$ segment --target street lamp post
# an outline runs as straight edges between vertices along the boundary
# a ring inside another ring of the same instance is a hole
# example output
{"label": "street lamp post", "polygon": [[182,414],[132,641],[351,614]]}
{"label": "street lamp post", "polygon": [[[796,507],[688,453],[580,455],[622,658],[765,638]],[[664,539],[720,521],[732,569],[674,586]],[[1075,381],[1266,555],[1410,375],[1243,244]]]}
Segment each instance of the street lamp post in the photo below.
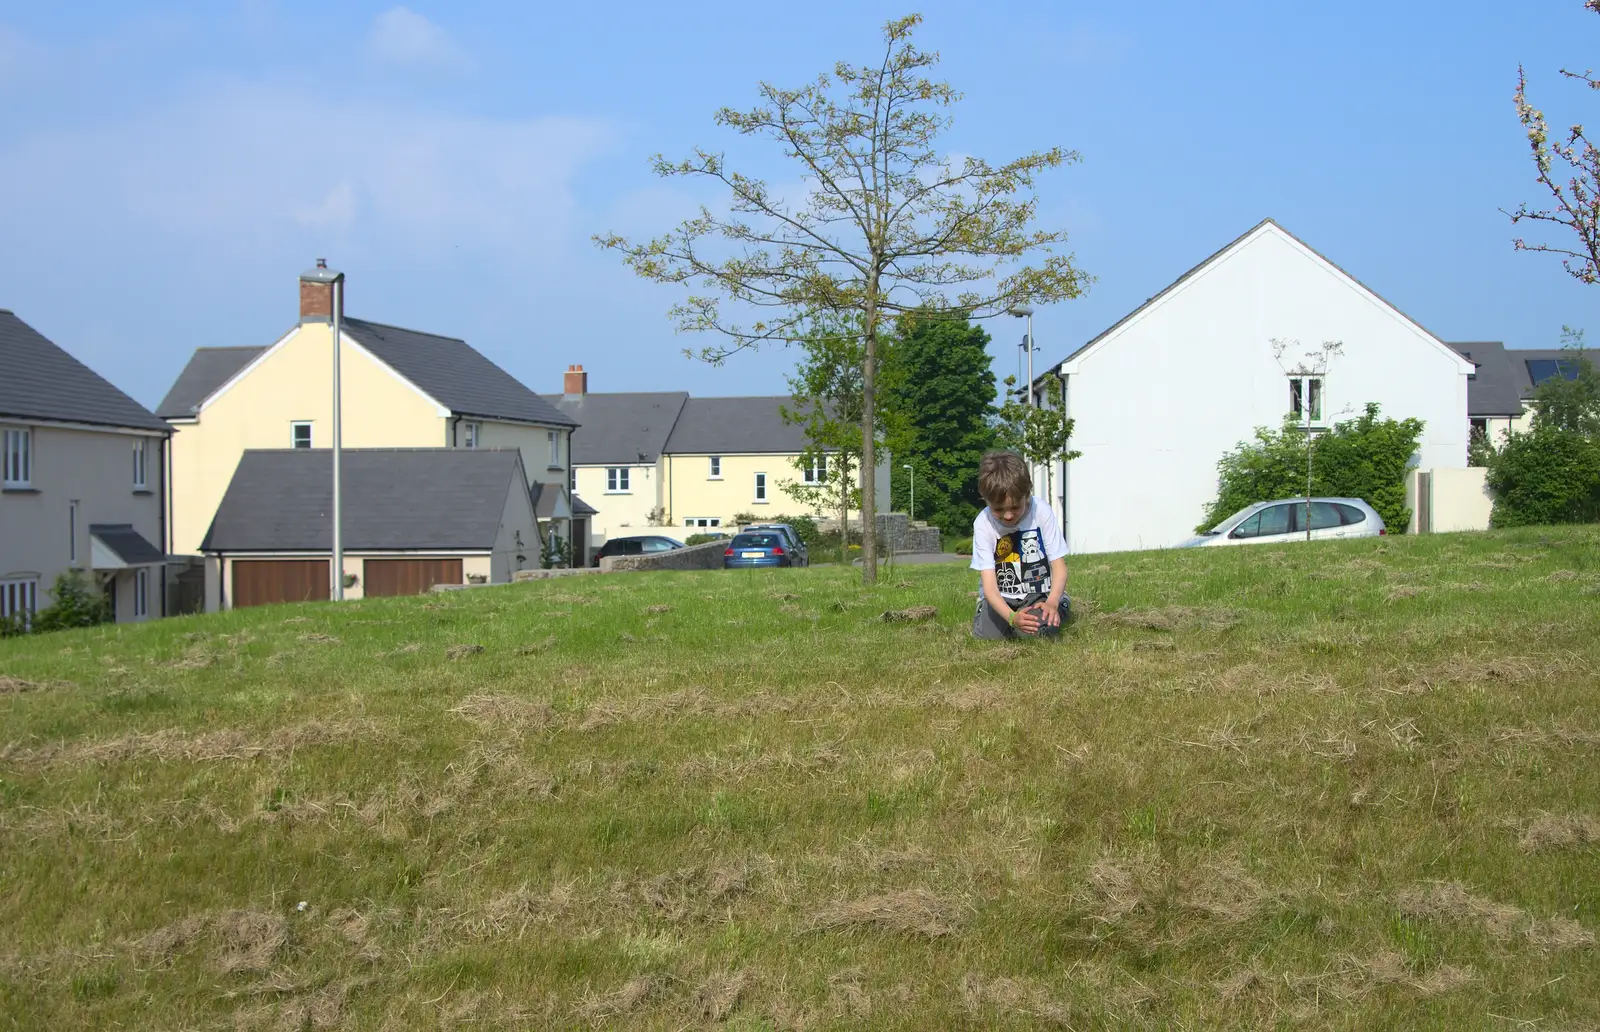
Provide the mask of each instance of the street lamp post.
{"label": "street lamp post", "polygon": [[907,469],[910,473],[910,517],[914,522],[915,516],[915,471],[913,466],[909,464],[902,464],[902,468]]}
{"label": "street lamp post", "polygon": [[1027,306],[1018,306],[1011,309],[1009,314],[1026,319],[1026,333],[1022,346],[1026,352],[1027,362],[1027,378],[1025,386],[1027,405],[1033,406],[1035,402],[1032,388],[1033,380],[1033,353],[1036,349],[1031,329],[1032,308]]}
{"label": "street lamp post", "polygon": [[329,291],[332,350],[332,407],[331,430],[332,504],[331,576],[330,598],[340,602],[344,597],[342,522],[342,487],[341,470],[342,448],[341,346],[344,273],[327,268],[326,259],[317,259],[317,267],[301,275],[301,281],[326,285]]}

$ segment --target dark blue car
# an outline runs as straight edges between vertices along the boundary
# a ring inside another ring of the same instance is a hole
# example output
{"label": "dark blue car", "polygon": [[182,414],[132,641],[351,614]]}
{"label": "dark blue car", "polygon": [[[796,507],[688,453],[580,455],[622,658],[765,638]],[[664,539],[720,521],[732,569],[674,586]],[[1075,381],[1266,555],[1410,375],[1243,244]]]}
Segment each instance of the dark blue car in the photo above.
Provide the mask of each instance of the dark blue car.
{"label": "dark blue car", "polygon": [[790,551],[786,546],[787,538],[780,531],[765,531],[741,532],[732,539],[724,553],[724,568],[785,567],[793,565]]}

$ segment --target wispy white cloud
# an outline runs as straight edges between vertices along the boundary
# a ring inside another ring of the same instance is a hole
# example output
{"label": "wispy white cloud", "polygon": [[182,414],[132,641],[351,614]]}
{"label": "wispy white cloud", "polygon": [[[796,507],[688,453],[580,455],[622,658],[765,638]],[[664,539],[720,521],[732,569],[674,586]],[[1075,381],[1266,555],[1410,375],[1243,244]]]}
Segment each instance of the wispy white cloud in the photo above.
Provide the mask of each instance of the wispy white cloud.
{"label": "wispy white cloud", "polygon": [[397,6],[380,13],[375,20],[367,39],[367,52],[374,61],[389,66],[447,72],[462,72],[472,68],[472,59],[447,31],[424,16],[404,6]]}
{"label": "wispy white cloud", "polygon": [[296,84],[236,82],[211,83],[182,100],[118,123],[83,128],[45,130],[0,147],[0,194],[29,199],[26,212],[0,213],[0,225],[21,218],[40,226],[55,218],[70,222],[92,198],[96,220],[229,251],[307,235],[360,246],[466,247],[533,256],[556,252],[575,235],[575,181],[583,166],[615,145],[612,127],[598,120],[552,117],[503,119],[416,110],[367,101],[336,101]]}

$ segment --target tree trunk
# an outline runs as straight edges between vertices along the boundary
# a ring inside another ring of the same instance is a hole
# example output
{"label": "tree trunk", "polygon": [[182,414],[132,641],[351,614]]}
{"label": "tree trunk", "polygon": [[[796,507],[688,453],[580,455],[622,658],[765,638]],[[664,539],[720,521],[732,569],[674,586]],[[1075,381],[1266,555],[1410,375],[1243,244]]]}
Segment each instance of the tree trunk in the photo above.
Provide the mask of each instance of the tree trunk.
{"label": "tree trunk", "polygon": [[875,399],[877,324],[878,320],[876,298],[879,282],[878,271],[874,268],[868,279],[864,326],[865,334],[865,352],[863,364],[862,469],[862,499],[863,535],[862,539],[863,579],[864,584],[875,584],[877,579],[875,484]]}

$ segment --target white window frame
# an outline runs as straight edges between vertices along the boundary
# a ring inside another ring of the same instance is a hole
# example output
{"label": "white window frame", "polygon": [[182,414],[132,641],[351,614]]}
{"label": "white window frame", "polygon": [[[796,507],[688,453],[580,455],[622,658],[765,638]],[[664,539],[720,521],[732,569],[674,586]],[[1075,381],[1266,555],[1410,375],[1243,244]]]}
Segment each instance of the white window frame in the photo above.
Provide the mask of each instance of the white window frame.
{"label": "white window frame", "polygon": [[606,494],[631,494],[631,471],[629,467],[606,467]]}
{"label": "white window frame", "polygon": [[0,581],[0,618],[9,619],[21,613],[24,628],[31,628],[31,620],[37,612],[37,600],[38,578],[20,578]]}
{"label": "white window frame", "polygon": [[0,474],[0,486],[10,489],[31,489],[32,450],[31,445],[31,427],[6,427],[0,437]]}
{"label": "white window frame", "polygon": [[478,449],[481,435],[481,424],[474,421],[468,421],[461,424],[464,432],[464,442],[461,446],[467,449]]}
{"label": "white window frame", "polygon": [[[1288,415],[1291,421],[1298,426],[1322,427],[1326,425],[1327,400],[1326,379],[1323,374],[1294,374],[1289,376],[1289,402]],[[1306,406],[1312,408],[1308,424]]]}
{"label": "white window frame", "polygon": [[132,443],[133,480],[132,486],[135,491],[142,491],[147,489],[147,439],[138,436]]}
{"label": "white window frame", "polygon": [[768,493],[767,472],[757,470],[754,474],[754,504],[768,504]]}
{"label": "white window frame", "polygon": [[722,522],[720,517],[691,517],[686,519],[682,522],[685,528],[720,528]]}
{"label": "white window frame", "polygon": [[719,480],[723,479],[722,472],[722,458],[720,455],[708,456],[708,480]]}
{"label": "white window frame", "polygon": [[[309,449],[314,447],[314,433],[312,420],[291,421],[291,449]],[[298,443],[300,428],[305,429],[305,439],[306,443],[302,445]]]}
{"label": "white window frame", "polygon": [[547,431],[547,437],[549,449],[548,467],[552,469],[558,469],[562,467],[561,444],[559,435],[556,430]]}
{"label": "white window frame", "polygon": [[77,531],[79,500],[69,500],[68,509],[69,551],[69,564],[76,567],[78,560]]}
{"label": "white window frame", "polygon": [[134,618],[139,619],[148,617],[149,569],[141,567],[134,570],[134,591],[133,614]]}
{"label": "white window frame", "polygon": [[802,469],[802,483],[813,486],[825,483],[828,475],[828,459],[826,454],[821,454],[807,460],[805,465]]}

